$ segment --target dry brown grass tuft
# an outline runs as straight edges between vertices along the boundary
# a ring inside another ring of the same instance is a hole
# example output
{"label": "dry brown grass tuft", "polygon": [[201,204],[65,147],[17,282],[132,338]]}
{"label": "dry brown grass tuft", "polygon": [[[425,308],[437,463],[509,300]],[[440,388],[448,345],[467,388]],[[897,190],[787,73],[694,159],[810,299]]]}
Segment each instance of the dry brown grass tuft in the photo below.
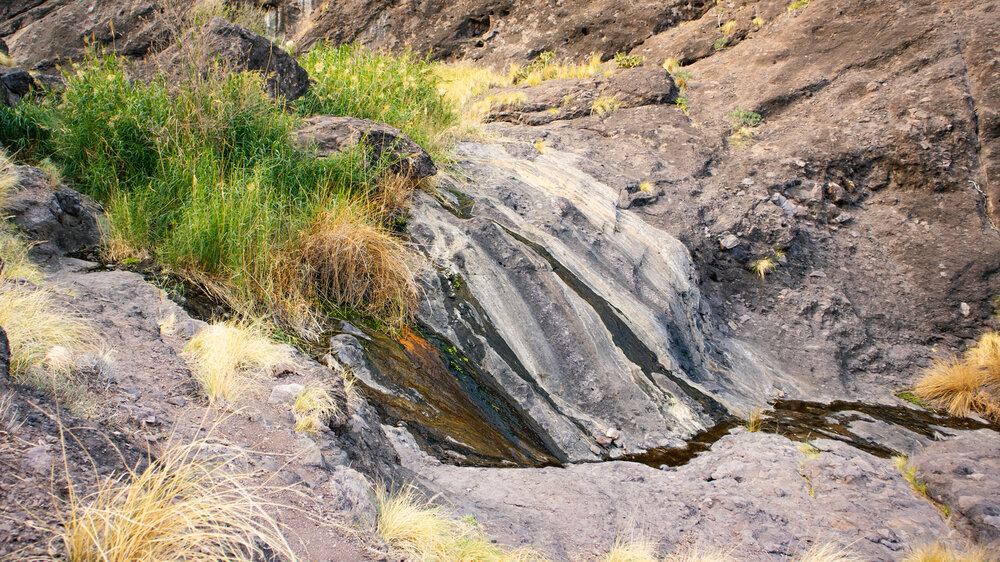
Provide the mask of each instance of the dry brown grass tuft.
{"label": "dry brown grass tuft", "polygon": [[657,560],[656,549],[656,543],[640,534],[635,536],[622,535],[617,538],[607,554],[602,558],[602,562],[654,562]]}
{"label": "dry brown grass tuft", "polygon": [[197,333],[184,348],[195,363],[194,376],[208,400],[213,405],[222,400],[232,402],[254,387],[255,379],[261,376],[263,370],[287,359],[287,353],[283,347],[272,342],[265,334],[259,323],[248,321],[214,323]]}
{"label": "dry brown grass tuft", "polygon": [[958,416],[968,416],[976,407],[980,401],[979,396],[988,380],[988,371],[980,364],[954,358],[948,361],[938,361],[927,371],[914,387],[914,393],[923,399],[947,410],[950,414]]}
{"label": "dry brown grass tuft", "polygon": [[122,478],[104,480],[93,494],[82,497],[70,486],[68,503],[70,510],[60,535],[72,562],[104,561],[109,562],[175,560],[209,561],[228,560],[296,559],[279,526],[267,513],[261,488],[252,484],[248,475],[228,472],[227,465],[236,459],[207,455],[209,448],[204,441],[189,444],[169,446],[162,455],[142,471],[130,470]]}
{"label": "dry brown grass tuft", "polygon": [[794,562],[862,562],[863,559],[855,555],[848,550],[840,546],[833,543],[823,543],[815,545],[808,550],[794,558]]}
{"label": "dry brown grass tuft", "polygon": [[301,236],[296,257],[308,269],[306,277],[306,294],[318,296],[338,306],[351,308],[394,328],[402,325],[416,301],[417,292],[407,261],[407,252],[402,242],[375,224],[370,211],[355,203],[342,202],[329,206],[315,218],[310,226]]}
{"label": "dry brown grass tuft", "polygon": [[303,389],[296,397],[292,407],[292,411],[296,419],[295,431],[315,434],[320,432],[324,426],[328,424],[330,419],[338,413],[338,408],[334,399],[322,385],[312,384]]}
{"label": "dry brown grass tuft", "polygon": [[414,560],[514,562],[543,562],[545,558],[532,550],[523,548],[507,551],[488,540],[472,518],[452,519],[446,510],[421,497],[412,487],[393,492],[380,485],[374,489],[378,514],[376,532],[396,552]]}
{"label": "dry brown grass tuft", "polygon": [[912,550],[903,558],[901,562],[1000,562],[1000,555],[997,551],[977,546],[970,546],[960,550],[939,542],[935,542],[920,546]]}

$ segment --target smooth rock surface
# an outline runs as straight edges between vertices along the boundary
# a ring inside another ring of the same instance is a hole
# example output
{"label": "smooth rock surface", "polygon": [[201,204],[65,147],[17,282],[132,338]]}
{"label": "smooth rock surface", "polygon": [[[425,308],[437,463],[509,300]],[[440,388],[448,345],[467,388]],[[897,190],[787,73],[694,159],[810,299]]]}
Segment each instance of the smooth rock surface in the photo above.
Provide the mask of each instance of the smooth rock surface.
{"label": "smooth rock surface", "polygon": [[947,507],[956,515],[959,526],[970,531],[975,540],[984,545],[991,545],[1000,550],[1000,433],[988,430],[980,430],[949,441],[932,444],[912,460],[918,480],[926,483],[929,496]]}
{"label": "smooth rock surface", "polygon": [[461,512],[473,515],[490,535],[507,544],[533,546],[558,560],[592,559],[608,549],[622,529],[638,528],[665,554],[696,545],[708,550],[718,548],[739,560],[771,561],[787,560],[818,542],[832,542],[846,547],[865,560],[896,560],[909,548],[932,537],[947,538],[953,533],[936,507],[916,495],[890,460],[878,458],[836,441],[816,440],[819,455],[806,454],[797,443],[780,436],[737,429],[686,465],[661,471],[641,464],[623,461],[571,465],[565,468],[523,469],[464,468],[444,465],[418,451],[402,429],[390,432],[406,467],[417,472],[426,488],[441,494]]}

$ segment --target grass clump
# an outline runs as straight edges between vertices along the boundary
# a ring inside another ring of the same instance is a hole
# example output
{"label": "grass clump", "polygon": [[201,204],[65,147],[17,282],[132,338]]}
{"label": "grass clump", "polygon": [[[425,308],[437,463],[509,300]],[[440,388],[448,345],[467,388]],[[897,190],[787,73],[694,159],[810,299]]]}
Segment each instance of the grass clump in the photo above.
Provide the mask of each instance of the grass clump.
{"label": "grass clump", "polygon": [[338,414],[338,408],[334,399],[326,389],[320,385],[313,384],[306,387],[297,395],[291,408],[296,420],[295,432],[317,434],[328,424],[330,419]]}
{"label": "grass clump", "polygon": [[507,550],[489,541],[475,523],[468,518],[454,519],[442,508],[421,497],[411,487],[392,493],[383,486],[377,486],[374,490],[378,515],[376,532],[394,551],[416,560],[446,560],[512,562],[545,561],[544,557],[526,549]]}
{"label": "grass clump", "polygon": [[628,536],[618,536],[607,554],[601,558],[601,562],[656,562],[658,559],[656,551],[656,543],[642,535],[630,537]]}
{"label": "grass clump", "polygon": [[143,470],[131,469],[120,479],[101,481],[93,494],[81,497],[71,485],[68,502],[70,510],[60,534],[68,553],[68,559],[72,562],[154,560],[259,560],[274,557],[293,561],[295,557],[282,535],[280,527],[265,511],[267,504],[260,488],[253,485],[247,475],[229,473],[226,469],[228,459],[205,457],[205,442],[197,442],[187,445],[173,445]]}
{"label": "grass clump", "polygon": [[1000,561],[1000,555],[994,550],[979,546],[971,545],[963,549],[959,549],[939,542],[933,542],[914,548],[902,558],[902,562],[995,562]]}
{"label": "grass clump", "polygon": [[761,115],[755,112],[743,109],[738,109],[731,112],[727,115],[731,123],[732,133],[728,139],[737,147],[744,147],[755,135],[755,129],[761,125],[764,120]]}
{"label": "grass clump", "polygon": [[763,410],[759,407],[752,409],[743,424],[744,428],[749,432],[759,432],[762,427],[762,416]]}
{"label": "grass clump", "polygon": [[591,104],[591,113],[602,118],[609,116],[623,106],[622,102],[615,96],[601,96]]}
{"label": "grass clump", "polygon": [[796,0],[787,7],[787,12],[791,13],[800,8],[809,4],[809,0]]}
{"label": "grass clump", "polygon": [[[129,79],[124,63],[114,55],[92,56],[67,74],[67,90],[34,103],[21,103],[16,109],[0,108],[0,140],[38,159],[50,158],[79,189],[100,200],[109,211],[109,257],[143,259],[148,255],[174,272],[198,283],[242,316],[263,317],[304,337],[317,334],[317,308],[347,309],[357,303],[327,302],[308,292],[308,267],[288,268],[288,255],[307,242],[300,237],[311,229],[315,219],[347,199],[359,210],[383,197],[384,173],[368,167],[361,149],[318,160],[296,148],[290,137],[299,119],[286,111],[285,103],[268,98],[258,73],[194,72],[179,86],[162,77],[146,82]],[[401,128],[420,142],[433,146],[441,129],[451,123],[451,113],[425,63],[408,55],[396,57],[346,47],[314,49],[306,58],[316,82],[308,98],[299,102],[300,112],[321,111],[379,119]],[[367,211],[356,224],[380,231],[389,223],[386,216]],[[398,304],[365,303],[364,309],[402,311]],[[378,318],[376,322],[398,323],[400,317]]]}
{"label": "grass clump", "polygon": [[0,66],[9,67],[16,67],[16,61],[6,53],[0,52]]}
{"label": "grass clump", "polygon": [[815,545],[806,551],[794,558],[794,562],[862,562],[863,559],[855,555],[846,549],[832,543],[821,543]]}
{"label": "grass clump", "polygon": [[936,407],[942,408],[956,416],[968,416],[974,411],[994,421],[1000,421],[1000,334],[991,331],[982,335],[975,345],[968,350],[963,357],[958,357],[936,362],[925,372],[912,390],[915,395]]}
{"label": "grass clump", "polygon": [[893,462],[904,478],[912,487],[916,492],[922,496],[927,496],[927,487],[926,483],[918,481],[916,477],[916,467],[909,464],[909,459],[905,456],[901,455],[893,457]]}
{"label": "grass clump", "polygon": [[445,130],[458,123],[458,116],[453,105],[440,92],[442,80],[433,63],[408,51],[400,54],[381,52],[354,45],[335,46],[323,44],[314,47],[300,58],[300,63],[306,70],[313,83],[305,95],[294,103],[299,112],[306,115],[326,114],[347,115],[383,122],[400,129],[435,157],[441,157],[446,147],[446,142],[442,135]]}
{"label": "grass clump", "polygon": [[247,322],[222,322],[210,325],[196,334],[183,349],[195,362],[194,377],[211,405],[223,400],[231,402],[250,389],[263,370],[288,358],[283,347],[270,341],[258,324]]}
{"label": "grass clump", "polygon": [[521,84],[536,85],[551,79],[578,78],[585,78],[602,74],[607,74],[602,67],[601,56],[597,54],[591,55],[587,61],[581,64],[556,62],[556,51],[544,51],[524,67],[512,63],[508,74],[511,84]]}
{"label": "grass clump", "polygon": [[767,275],[777,270],[779,262],[770,256],[766,256],[753,261],[750,266],[751,272],[762,280],[766,278]]}
{"label": "grass clump", "polygon": [[628,69],[642,66],[645,62],[645,57],[640,55],[630,55],[624,52],[619,52],[615,54],[614,59],[618,69]]}
{"label": "grass clump", "polygon": [[370,222],[366,215],[369,211],[358,205],[343,201],[327,206],[313,218],[300,237],[300,241],[290,261],[305,263],[305,294],[319,296],[328,301],[338,303],[376,318],[404,318],[416,301],[417,294],[411,273],[406,264],[406,249],[401,242]]}

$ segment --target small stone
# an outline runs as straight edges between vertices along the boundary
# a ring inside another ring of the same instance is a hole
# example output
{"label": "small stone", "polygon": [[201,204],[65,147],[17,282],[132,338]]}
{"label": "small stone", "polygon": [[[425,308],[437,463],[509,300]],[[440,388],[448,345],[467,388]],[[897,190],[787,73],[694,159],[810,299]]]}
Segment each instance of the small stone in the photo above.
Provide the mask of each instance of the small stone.
{"label": "small stone", "polygon": [[268,401],[272,404],[290,404],[294,402],[299,393],[303,391],[305,387],[303,385],[295,383],[288,384],[278,385],[273,389]]}
{"label": "small stone", "polygon": [[851,221],[855,218],[849,213],[842,213],[833,219],[837,224],[843,224]]}
{"label": "small stone", "polygon": [[826,275],[823,271],[819,270],[815,270],[809,273],[809,277],[824,278],[826,277]]}
{"label": "small stone", "polygon": [[617,440],[621,438],[622,434],[618,429],[614,428],[609,428],[606,432],[607,437],[613,440]]}
{"label": "small stone", "polygon": [[305,466],[320,467],[324,467],[323,455],[318,445],[310,437],[302,436],[297,441],[298,446],[296,456],[297,460]]}
{"label": "small stone", "polygon": [[172,396],[166,400],[167,403],[175,406],[182,407],[186,405],[186,399],[182,396]]}
{"label": "small stone", "polygon": [[747,177],[748,178],[744,178],[741,182],[741,185],[748,187],[755,185],[755,181],[751,178]]}
{"label": "small stone", "polygon": [[589,448],[592,453],[599,456],[602,454],[601,450],[598,446],[594,444],[590,444]]}
{"label": "small stone", "polygon": [[272,377],[277,378],[281,378],[287,376],[296,374],[296,369],[295,365],[287,362],[283,362],[277,364],[272,367],[271,371]]}
{"label": "small stone", "polygon": [[963,317],[968,317],[971,313],[971,308],[969,304],[965,302],[961,302],[959,308],[961,313]]}
{"label": "small stone", "polygon": [[736,236],[731,234],[727,234],[720,239],[720,245],[723,249],[728,250],[732,249],[740,245],[740,240]]}
{"label": "small stone", "polygon": [[26,450],[25,457],[22,462],[23,466],[41,474],[46,474],[50,472],[52,466],[53,458],[45,446],[39,445]]}

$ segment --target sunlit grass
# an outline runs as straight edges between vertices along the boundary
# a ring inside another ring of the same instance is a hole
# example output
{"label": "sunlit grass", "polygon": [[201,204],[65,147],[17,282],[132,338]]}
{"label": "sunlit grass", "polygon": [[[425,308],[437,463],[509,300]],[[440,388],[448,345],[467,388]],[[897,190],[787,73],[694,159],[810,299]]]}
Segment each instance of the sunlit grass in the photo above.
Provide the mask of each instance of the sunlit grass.
{"label": "sunlit grass", "polygon": [[112,562],[170,560],[216,561],[221,560],[261,560],[272,556],[294,561],[296,557],[282,535],[281,528],[264,509],[269,505],[262,495],[262,489],[252,483],[248,475],[230,472],[227,467],[233,459],[206,455],[210,445],[200,441],[185,445],[172,445],[144,469],[130,470],[120,478],[101,481],[93,494],[82,495],[71,485],[68,500],[69,514],[64,521],[60,536],[72,562]]}
{"label": "sunlit grass", "polygon": [[919,546],[911,550],[902,558],[900,562],[995,562],[1000,561],[1000,554],[994,549],[973,545],[960,549],[937,541]]}
{"label": "sunlit grass", "polygon": [[211,405],[223,400],[231,402],[255,387],[255,383],[264,370],[287,358],[287,354],[282,346],[274,343],[265,335],[259,324],[248,322],[225,322],[210,325],[196,334],[183,349],[195,362],[194,377]]}
{"label": "sunlit grass", "polygon": [[312,384],[303,389],[295,398],[291,409],[296,419],[295,431],[315,434],[320,432],[325,425],[329,423],[330,418],[336,415],[338,411],[337,404],[326,388],[318,384]]}
{"label": "sunlit grass", "polygon": [[489,541],[471,518],[453,519],[448,511],[431,503],[422,497],[411,487],[392,492],[382,486],[374,488],[378,515],[376,532],[396,552],[414,560],[506,562],[542,562],[546,558],[529,549],[506,549]]}

